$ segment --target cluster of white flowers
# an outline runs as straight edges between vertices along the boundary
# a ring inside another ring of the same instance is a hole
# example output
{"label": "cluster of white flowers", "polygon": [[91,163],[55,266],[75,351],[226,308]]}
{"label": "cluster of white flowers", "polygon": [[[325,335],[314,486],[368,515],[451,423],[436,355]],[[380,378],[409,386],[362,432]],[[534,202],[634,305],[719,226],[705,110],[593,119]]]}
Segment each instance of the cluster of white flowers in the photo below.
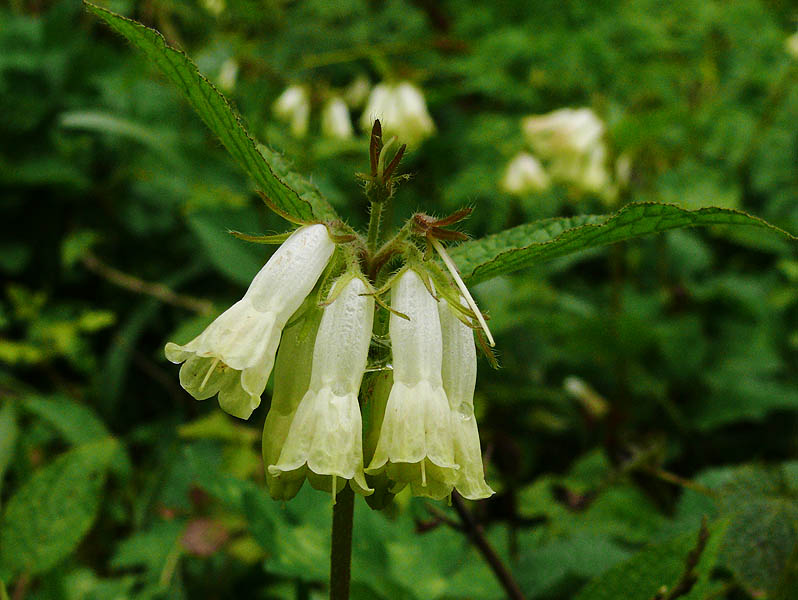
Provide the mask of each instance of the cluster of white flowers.
{"label": "cluster of white flowers", "polygon": [[[358,397],[369,354],[375,310],[374,289],[357,268],[345,270],[330,286],[319,283],[337,247],[323,224],[301,226],[284,242],[252,282],[244,297],[212,322],[203,333],[186,345],[166,344],[166,356],[172,362],[181,363],[180,384],[199,401],[218,394],[220,407],[234,416],[247,419],[258,405],[273,367],[275,371],[274,393],[264,429],[263,452],[271,496],[285,500],[294,496],[307,478],[313,487],[336,494],[348,483],[355,492],[368,496],[374,489],[368,478],[384,483],[393,494],[410,484],[413,494],[440,499],[456,490],[468,499],[486,498],[493,493],[485,481],[473,402],[476,373],[476,354],[473,333],[444,299],[433,296],[434,288],[421,267],[407,266],[392,279],[389,330],[392,352],[392,383],[387,394],[374,394],[372,401],[383,406],[371,420],[369,437],[377,441],[364,453],[362,421]],[[316,290],[329,287],[326,302],[319,304]]]}
{"label": "cluster of white flowers", "polygon": [[381,83],[375,86],[370,95],[360,122],[363,131],[370,131],[376,118],[380,120],[384,138],[397,137],[400,143],[413,147],[434,133],[435,125],[427,109],[426,102],[420,89],[411,83],[406,81],[395,83]]}
{"label": "cluster of white flowers", "polygon": [[[416,146],[435,131],[435,126],[429,113],[422,92],[414,85],[405,81],[397,83],[380,83],[372,89],[366,77],[358,77],[343,91],[328,96],[323,105],[321,115],[321,131],[324,136],[335,139],[349,139],[353,137],[354,131],[349,109],[356,109],[366,103],[359,123],[363,130],[369,133],[375,120],[380,119],[385,140],[395,135],[401,145]],[[303,137],[309,130],[311,111],[311,94],[308,86],[295,84],[285,89],[272,106],[275,116],[289,124],[291,132],[295,137]]]}
{"label": "cluster of white flowers", "polygon": [[544,189],[553,181],[572,186],[580,191],[606,195],[612,195],[612,179],[607,166],[607,148],[604,140],[605,132],[604,124],[590,108],[563,108],[544,115],[529,116],[523,120],[522,127],[527,142],[533,153],[522,152],[512,159],[501,182],[502,188],[509,193],[523,194]]}

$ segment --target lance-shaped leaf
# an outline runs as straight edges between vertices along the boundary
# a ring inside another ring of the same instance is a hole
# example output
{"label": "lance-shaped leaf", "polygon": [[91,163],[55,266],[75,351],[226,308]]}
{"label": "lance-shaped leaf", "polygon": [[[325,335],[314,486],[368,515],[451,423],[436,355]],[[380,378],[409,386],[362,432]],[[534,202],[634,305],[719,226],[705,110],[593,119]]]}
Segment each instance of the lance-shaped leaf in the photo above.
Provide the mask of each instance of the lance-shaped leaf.
{"label": "lance-shaped leaf", "polygon": [[633,203],[610,215],[590,215],[543,220],[518,226],[478,240],[466,242],[452,249],[450,253],[468,284],[473,284],[554,258],[580,251],[668,230],[689,227],[717,225],[745,225],[759,227],[795,242],[798,238],[758,218],[737,210],[711,207],[694,210],[686,210],[674,205],[653,203]]}
{"label": "lance-shaped leaf", "polygon": [[[336,211],[317,193],[305,193],[297,192],[297,183],[302,181],[301,176],[287,172],[282,164],[270,164],[269,159],[275,155],[266,149],[261,149],[244,127],[240,117],[224,97],[199,71],[186,54],[168,45],[161,34],[137,22],[87,2],[83,2],[88,9],[102,19],[113,29],[126,38],[136,47],[170,80],[177,86],[194,109],[206,124],[218,137],[235,160],[255,181],[257,185],[278,209],[299,221],[327,220],[336,219]],[[295,182],[292,188],[286,180]]]}

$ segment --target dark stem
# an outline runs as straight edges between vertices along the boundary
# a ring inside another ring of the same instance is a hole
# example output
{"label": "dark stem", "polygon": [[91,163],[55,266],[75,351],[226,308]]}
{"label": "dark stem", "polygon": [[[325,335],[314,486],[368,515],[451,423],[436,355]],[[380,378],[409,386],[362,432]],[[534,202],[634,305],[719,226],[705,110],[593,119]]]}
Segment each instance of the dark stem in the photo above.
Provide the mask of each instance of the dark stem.
{"label": "dark stem", "polygon": [[347,484],[337,496],[333,509],[330,581],[330,600],[349,600],[351,563],[354,501],[354,494]]}
{"label": "dark stem", "polygon": [[451,496],[453,506],[461,519],[467,533],[493,571],[506,593],[511,600],[525,600],[521,590],[510,571],[502,561],[485,536],[483,527],[475,519],[466,506],[464,500],[455,490]]}

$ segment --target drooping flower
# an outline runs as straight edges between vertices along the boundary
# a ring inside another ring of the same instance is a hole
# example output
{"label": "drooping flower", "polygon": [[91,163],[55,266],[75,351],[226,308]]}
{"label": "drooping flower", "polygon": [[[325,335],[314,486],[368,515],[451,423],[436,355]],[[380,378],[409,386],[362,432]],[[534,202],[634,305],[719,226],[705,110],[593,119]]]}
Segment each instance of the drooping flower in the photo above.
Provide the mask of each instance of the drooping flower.
{"label": "drooping flower", "polygon": [[[262,450],[264,465],[276,464],[278,460],[300,402],[309,387],[314,346],[322,312],[315,304],[315,299],[311,297],[305,302],[314,304],[305,311],[303,318],[287,327],[283,332],[274,367],[274,389],[269,410],[264,425],[262,444]],[[273,499],[286,501],[294,497],[304,482],[304,478],[291,479],[270,474],[267,467],[266,472],[266,484]]]}
{"label": "drooping flower", "polygon": [[550,186],[550,179],[539,160],[527,152],[521,152],[514,157],[507,166],[500,185],[505,192],[516,195],[523,195],[532,192],[542,191]]}
{"label": "drooping flower", "polygon": [[333,497],[349,480],[354,490],[366,495],[374,491],[366,484],[363,467],[362,426],[358,395],[366,364],[371,337],[374,308],[374,298],[367,295],[368,287],[360,277],[345,274],[330,293],[335,299],[324,310],[314,346],[311,376],[309,386],[297,409],[276,464],[267,465],[269,474],[276,477],[302,481],[305,476],[316,489],[331,490]]}
{"label": "drooping flower", "polygon": [[307,87],[300,85],[291,85],[283,91],[274,103],[272,109],[275,115],[280,119],[288,123],[292,134],[296,137],[302,138],[307,132],[309,125],[311,105],[310,102],[310,96]]}
{"label": "drooping flower", "polygon": [[445,300],[441,299],[438,305],[442,335],[442,381],[451,409],[454,444],[454,461],[459,466],[455,487],[463,497],[473,500],[490,497],[494,493],[485,480],[477,423],[474,414],[473,398],[477,372],[477,360],[473,334],[472,330],[459,320]]}
{"label": "drooping flower", "polygon": [[286,323],[315,285],[333,253],[335,246],[324,225],[312,225],[299,228],[278,249],[253,280],[243,298],[214,320],[198,337],[183,346],[172,343],[167,344],[165,350],[167,359],[174,363],[183,363],[180,370],[180,383],[195,399],[202,400],[218,394],[220,406],[228,413],[246,419],[258,405],[272,369],[282,330]]}
{"label": "drooping flower", "polygon": [[416,86],[405,81],[397,84],[381,83],[373,88],[361,118],[361,126],[364,131],[370,131],[376,119],[380,120],[382,127],[383,139],[386,140],[393,136],[397,137],[399,142],[412,147],[417,145],[435,131],[435,125],[428,111],[423,94]]}
{"label": "drooping flower", "polygon": [[354,132],[347,105],[341,97],[332,97],[326,104],[322,113],[322,133],[328,137],[338,139],[350,139],[354,134]]}
{"label": "drooping flower", "polygon": [[457,477],[451,422],[451,412],[441,377],[442,361],[442,345],[441,328],[436,301],[427,289],[419,274],[408,268],[391,288],[391,305],[393,310],[406,316],[409,320],[395,313],[390,316],[389,329],[392,347],[394,381],[387,403],[374,456],[366,472],[379,475],[384,469],[398,489],[410,482],[413,494],[440,499],[450,494]]}

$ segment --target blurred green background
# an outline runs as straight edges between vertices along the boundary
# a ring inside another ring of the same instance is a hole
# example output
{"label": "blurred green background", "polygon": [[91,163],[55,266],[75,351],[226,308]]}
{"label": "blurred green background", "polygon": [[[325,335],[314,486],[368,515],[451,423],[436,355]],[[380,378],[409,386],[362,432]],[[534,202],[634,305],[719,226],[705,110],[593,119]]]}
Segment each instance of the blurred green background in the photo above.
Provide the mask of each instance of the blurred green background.
{"label": "blurred green background", "polygon": [[[198,403],[182,390],[161,349],[167,340],[187,341],[239,296],[272,249],[235,240],[225,231],[282,232],[287,224],[264,208],[249,181],[172,87],[135,51],[75,1],[12,0],[0,6],[0,577],[14,599],[317,598],[327,594],[330,496],[308,489],[283,507],[265,493],[259,439],[271,392],[247,423],[222,414],[214,400]],[[341,140],[324,134],[320,116],[329,98],[351,93],[355,81],[411,80],[422,90],[437,131],[408,153],[400,169],[413,177],[398,190],[395,222],[420,209],[437,215],[473,205],[466,228],[474,237],[545,217],[610,212],[627,200],[741,208],[793,233],[798,232],[798,53],[798,7],[788,0],[454,2],[406,1],[113,0],[100,4],[160,30],[170,43],[184,49],[240,110],[251,133],[311,180],[353,226],[366,225],[366,203],[354,173],[368,170],[367,137],[358,125],[363,106],[349,101],[355,136]],[[552,261],[536,269],[484,282],[474,290],[497,339],[499,371],[480,361],[476,406],[492,499],[468,506],[528,598],[798,599],[798,256],[793,244],[757,229],[677,231]],[[353,598],[501,598],[505,594],[447,506],[402,496],[381,514],[357,500],[353,559]],[[528,149],[520,123],[528,115],[587,105],[605,122],[609,166],[621,158],[624,191],[613,199],[564,185],[511,194],[501,188],[502,173],[515,154]],[[308,131],[298,138],[271,108],[286,87],[299,83],[311,92]],[[694,570],[685,566],[705,514],[709,520],[709,540]],[[666,595],[691,571],[699,581],[679,597]]]}

